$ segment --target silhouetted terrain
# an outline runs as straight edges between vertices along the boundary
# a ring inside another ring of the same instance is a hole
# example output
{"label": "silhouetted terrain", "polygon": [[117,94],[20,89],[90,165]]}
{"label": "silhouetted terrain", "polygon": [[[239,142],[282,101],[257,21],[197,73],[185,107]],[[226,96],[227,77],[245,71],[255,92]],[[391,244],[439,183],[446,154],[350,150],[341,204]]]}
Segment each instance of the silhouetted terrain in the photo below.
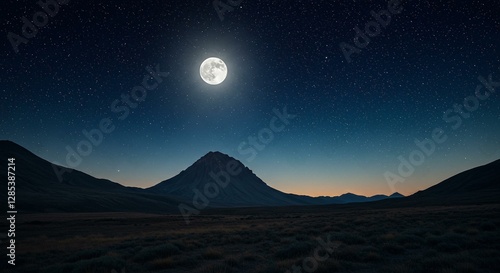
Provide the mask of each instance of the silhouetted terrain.
{"label": "silhouetted terrain", "polygon": [[[158,184],[148,189],[143,189],[123,186],[110,180],[96,178],[79,171],[62,167],[51,163],[35,155],[26,149],[10,141],[0,141],[0,156],[4,162],[10,157],[16,157],[17,176],[16,181],[18,207],[26,212],[117,212],[122,211],[166,213],[177,212],[179,203],[191,203],[195,194],[194,189],[204,192],[204,186],[218,179],[225,180],[218,175],[222,171],[227,172],[227,163],[232,162],[236,163],[235,167],[241,170],[237,175],[228,175],[229,179],[226,187],[219,187],[220,191],[211,201],[210,207],[284,206],[297,205],[339,204],[343,203],[375,201],[385,199],[390,197],[383,195],[368,197],[348,193],[338,197],[311,197],[284,193],[270,187],[239,161],[219,152],[210,152],[198,160],[191,166],[174,177]],[[389,198],[402,197],[402,195],[394,194]]]}
{"label": "silhouetted terrain", "polygon": [[[188,200],[192,199],[194,194],[193,189],[197,189],[203,192],[205,185],[219,181],[217,186],[220,192],[211,201],[213,204],[221,206],[265,206],[318,204],[313,197],[287,194],[270,187],[239,161],[219,152],[209,152],[188,168],[172,178],[162,182],[148,189],[150,191],[154,193],[168,194],[185,198]],[[233,168],[240,171],[236,175],[229,175],[227,166],[232,163],[236,166]],[[228,183],[225,187],[223,183]],[[221,174],[223,172],[225,176]]]}
{"label": "silhouetted terrain", "polygon": [[[158,184],[148,189],[150,192],[158,194],[168,194],[179,197],[183,197],[189,200],[193,198],[194,193],[193,189],[197,189],[202,193],[206,185],[218,181],[217,185],[222,185],[227,182],[227,186],[218,186],[220,193],[211,199],[211,206],[224,207],[277,206],[302,205],[335,204],[339,204],[355,202],[365,202],[376,201],[391,198],[405,197],[397,192],[391,196],[381,195],[376,195],[371,197],[367,197],[350,193],[335,197],[312,197],[301,195],[283,193],[269,186],[250,170],[239,161],[225,154],[218,152],[209,152],[185,170],[174,177]],[[228,172],[228,164],[233,164],[241,171],[236,175],[230,175]]]}
{"label": "silhouetted terrain", "polygon": [[[210,152],[198,160],[192,165],[172,178],[164,181],[148,189],[126,187],[108,180],[95,178],[82,172],[54,165],[30,152],[24,148],[10,141],[0,141],[0,156],[3,161],[12,156],[16,158],[17,173],[16,183],[18,208],[26,212],[117,212],[122,211],[168,213],[180,212],[177,207],[180,203],[191,203],[196,190],[203,193],[205,185],[226,182],[226,187],[219,186],[219,191],[211,201],[209,207],[251,207],[341,204],[376,201],[373,207],[402,206],[445,205],[493,203],[500,199],[500,160],[458,174],[430,188],[405,198],[397,192],[390,196],[378,195],[367,197],[349,193],[334,197],[311,197],[284,193],[270,187],[239,161],[219,152]],[[240,170],[237,175],[228,175],[227,170],[228,163],[234,163],[233,167]],[[60,172],[60,180],[56,173]]]}
{"label": "silhouetted terrain", "polygon": [[[215,206],[203,210],[187,224],[177,209],[179,202],[191,202],[193,189],[203,189],[204,185],[215,181],[212,173],[217,173],[235,159],[218,152],[210,152],[176,176],[148,189],[131,188],[103,179],[98,179],[75,170],[65,173],[62,180],[58,179],[51,164],[12,142],[0,141],[0,158],[16,157],[16,199],[18,206],[16,233],[16,272],[25,273],[107,272],[111,273],[150,272],[186,272],[215,273],[248,272],[263,273],[286,272],[314,265],[314,272],[351,272],[480,273],[499,272],[500,234],[499,161],[466,171],[450,178],[437,185],[408,197],[399,195],[366,197],[348,193],[337,197],[310,197],[287,194],[271,188],[237,160],[242,172],[231,177],[228,184],[214,199]],[[142,214],[133,212],[153,212],[162,214]],[[52,212],[31,214],[27,212]],[[77,213],[57,213],[53,212],[81,212]]]}
{"label": "silhouetted terrain", "polygon": [[440,199],[445,202],[455,203],[460,202],[494,202],[500,199],[500,159],[491,163],[463,172],[445,180],[442,182],[422,191],[416,193],[411,197],[420,200],[425,200]]}
{"label": "silhouetted terrain", "polygon": [[[0,159],[7,165],[7,158],[14,157],[16,165],[16,203],[19,211],[28,212],[67,212],[128,211],[173,212],[180,201],[174,197],[152,195],[141,189],[126,187],[114,182],[104,179],[98,179],[79,171],[56,166],[45,160],[40,158],[22,147],[10,141],[0,141]],[[61,181],[57,176],[54,167],[59,171],[66,169],[68,172],[63,173]],[[1,195],[5,196],[6,192],[2,190]]]}

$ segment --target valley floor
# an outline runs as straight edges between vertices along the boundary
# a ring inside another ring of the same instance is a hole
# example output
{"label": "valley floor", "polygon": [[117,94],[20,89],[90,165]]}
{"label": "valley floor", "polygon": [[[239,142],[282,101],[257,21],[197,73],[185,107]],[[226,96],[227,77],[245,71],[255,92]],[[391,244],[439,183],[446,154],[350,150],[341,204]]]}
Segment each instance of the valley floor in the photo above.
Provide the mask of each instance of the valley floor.
{"label": "valley floor", "polygon": [[274,210],[265,208],[266,214],[249,209],[213,212],[193,218],[188,225],[181,216],[115,213],[101,214],[48,214],[18,215],[17,250],[15,272],[83,272],[129,273],[144,272],[189,272],[212,273],[249,272],[269,273],[280,272],[383,272],[443,272],[500,272],[500,230],[500,205],[479,205],[473,206],[402,208],[383,209],[319,207],[302,210],[295,208]]}

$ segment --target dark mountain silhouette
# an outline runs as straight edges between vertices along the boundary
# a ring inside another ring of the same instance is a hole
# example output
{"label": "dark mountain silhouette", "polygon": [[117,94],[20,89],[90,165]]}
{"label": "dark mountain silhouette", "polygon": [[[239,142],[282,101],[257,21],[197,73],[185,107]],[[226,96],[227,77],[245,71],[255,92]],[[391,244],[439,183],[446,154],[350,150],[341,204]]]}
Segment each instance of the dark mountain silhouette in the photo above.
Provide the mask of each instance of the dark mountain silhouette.
{"label": "dark mountain silhouette", "polygon": [[369,204],[373,208],[398,207],[435,206],[462,205],[476,205],[492,203],[499,203],[500,199],[500,159],[488,164],[464,171],[424,190],[418,192],[405,198],[389,199],[379,201]]}
{"label": "dark mountain silhouette", "polygon": [[332,197],[324,196],[315,198],[322,204],[337,204],[356,203],[360,203],[377,201],[394,198],[400,198],[405,196],[400,194],[396,192],[389,196],[380,194],[369,197],[358,195],[351,193],[341,194],[343,195]]}
{"label": "dark mountain silhouette", "polygon": [[444,195],[467,194],[475,192],[496,191],[500,190],[500,160],[498,160],[488,164],[471,169],[458,174],[447,179],[423,191],[416,193],[415,196],[431,196]]}
{"label": "dark mountain silhouette", "polygon": [[[55,165],[37,156],[26,149],[11,141],[0,141],[0,158],[3,166],[7,166],[7,158],[15,157],[16,193],[16,201],[17,209],[24,212],[88,212],[111,211],[174,211],[179,201],[174,197],[152,195],[141,189],[126,187],[108,180],[95,178],[82,172]],[[66,170],[59,180],[53,167],[60,172]],[[0,195],[5,195],[7,191],[1,191]]]}
{"label": "dark mountain silhouette", "polygon": [[[269,186],[259,178],[239,161],[225,154],[218,152],[209,152],[198,160],[192,165],[177,175],[154,186],[147,190],[157,194],[168,194],[192,200],[197,190],[205,196],[215,196],[210,201],[210,206],[222,206],[226,207],[243,206],[267,206],[300,205],[317,204],[317,201],[311,197],[284,193]],[[230,175],[230,170],[240,170],[236,175]],[[214,187],[218,189],[217,192]]]}
{"label": "dark mountain silhouette", "polygon": [[[270,187],[239,161],[225,154],[218,152],[210,152],[198,160],[192,165],[174,177],[164,181],[148,189],[150,192],[158,194],[168,194],[180,197],[192,199],[195,195],[195,188],[199,194],[205,192],[205,187],[217,185],[218,193],[214,191],[213,198],[209,198],[211,207],[274,206],[301,205],[336,204],[340,204],[354,202],[367,202],[385,199],[390,197],[385,195],[379,195],[368,197],[352,194],[346,194],[335,197],[312,197],[285,193]],[[228,164],[233,164],[241,171],[236,175],[229,175]],[[223,187],[221,181],[224,181],[229,178],[227,186]],[[210,190],[207,194],[203,194],[211,196]],[[220,185],[216,184],[218,178]],[[396,197],[400,194],[393,196]]]}
{"label": "dark mountain silhouette", "polygon": [[397,192],[396,192],[392,194],[388,197],[391,198],[398,198],[405,197],[405,196]]}
{"label": "dark mountain silhouette", "polygon": [[[63,167],[53,164],[37,156],[14,142],[0,140],[0,157],[6,167],[8,158],[14,157],[16,165],[16,201],[18,209],[27,212],[90,212],[115,211],[170,212],[178,212],[178,204],[183,203],[191,203],[197,189],[203,192],[206,185],[211,183],[215,186],[215,178],[225,180],[220,172],[224,171],[230,179],[226,187],[219,187],[220,192],[210,201],[210,207],[276,206],[332,204],[338,204],[354,202],[364,202],[380,200],[388,197],[384,195],[370,197],[348,194],[336,197],[313,197],[284,193],[270,187],[239,161],[219,152],[210,152],[198,160],[191,166],[174,177],[158,184],[148,189],[129,187],[104,179],[99,179],[76,170]],[[228,170],[228,165],[231,161],[231,167],[241,170],[237,175],[229,175]],[[5,196],[5,191],[1,191],[0,196]]]}
{"label": "dark mountain silhouette", "polygon": [[425,190],[416,193],[409,197],[409,201],[415,201],[445,204],[450,203],[481,203],[498,202],[500,199],[500,159],[493,162],[468,170],[451,177]]}
{"label": "dark mountain silhouette", "polygon": [[341,195],[340,197],[343,202],[344,203],[365,202],[370,202],[382,200],[386,199],[397,198],[405,197],[405,196],[397,192],[395,192],[389,196],[380,194],[369,197],[349,193]]}
{"label": "dark mountain silhouette", "polygon": [[[342,204],[378,201],[388,204],[412,206],[421,205],[466,204],[493,202],[500,200],[500,160],[458,174],[436,185],[405,198],[397,192],[389,196],[379,195],[367,197],[349,193],[334,197],[313,197],[284,193],[269,186],[238,160],[219,152],[210,152],[201,158],[192,165],[174,177],[147,189],[127,187],[105,179],[99,179],[81,172],[52,164],[11,141],[0,141],[0,157],[6,167],[8,158],[16,157],[16,202],[19,210],[34,212],[70,212],[120,211],[165,212],[177,212],[177,206],[181,203],[191,203],[196,190],[210,200],[210,207],[238,207]],[[65,173],[59,178],[56,172]],[[5,196],[5,190],[0,195]],[[205,187],[209,190],[207,195]]]}

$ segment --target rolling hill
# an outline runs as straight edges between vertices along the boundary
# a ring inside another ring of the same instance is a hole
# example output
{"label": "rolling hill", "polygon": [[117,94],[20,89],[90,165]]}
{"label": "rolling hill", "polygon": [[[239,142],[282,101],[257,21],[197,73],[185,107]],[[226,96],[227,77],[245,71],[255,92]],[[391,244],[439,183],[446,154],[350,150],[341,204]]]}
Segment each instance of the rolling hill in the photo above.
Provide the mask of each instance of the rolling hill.
{"label": "rolling hill", "polygon": [[[14,156],[16,165],[16,201],[17,209],[24,212],[90,212],[113,211],[139,211],[162,212],[174,211],[175,206],[181,201],[173,197],[152,195],[141,189],[126,187],[114,182],[104,179],[99,179],[76,170],[67,169],[53,164],[37,156],[26,149],[11,141],[0,141],[0,157],[3,165],[7,167],[7,159]],[[53,168],[68,170],[59,179]],[[2,190],[1,195],[5,196],[6,192]]]}
{"label": "rolling hill", "polygon": [[409,197],[407,201],[415,201],[432,204],[456,204],[461,203],[465,204],[484,203],[492,203],[500,201],[500,159],[488,164],[471,169],[460,173],[422,191],[417,192]]}

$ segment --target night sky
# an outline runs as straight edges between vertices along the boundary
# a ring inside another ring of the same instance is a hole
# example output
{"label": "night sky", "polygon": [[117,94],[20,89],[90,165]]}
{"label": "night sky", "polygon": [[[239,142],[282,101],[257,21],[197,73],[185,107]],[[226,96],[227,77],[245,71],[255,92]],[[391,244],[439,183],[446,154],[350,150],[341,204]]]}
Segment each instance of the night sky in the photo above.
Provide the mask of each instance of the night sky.
{"label": "night sky", "polygon": [[[348,192],[366,195],[391,193],[395,190],[407,195],[423,189],[459,172],[500,158],[500,1],[403,1],[386,26],[371,30],[370,43],[355,47],[356,26],[364,33],[366,24],[376,19],[369,13],[388,9],[391,1],[276,1],[244,0],[220,18],[211,1],[68,1],[29,39],[22,38],[23,16],[32,22],[33,15],[43,10],[35,1],[6,1],[0,11],[4,36],[1,49],[2,61],[0,68],[0,139],[12,140],[47,160],[130,186],[148,187],[177,174],[208,152],[217,150],[239,159],[272,187],[291,193],[313,195],[337,195]],[[385,177],[388,171],[398,176],[399,156],[408,159],[417,148],[415,140],[431,139],[436,128],[446,137],[403,182],[392,187]],[[68,147],[76,151],[79,142],[87,140],[83,132],[99,128],[102,120],[114,129],[77,164],[72,166],[66,161]],[[228,76],[222,84],[211,86],[202,81],[199,74],[200,65],[207,57],[219,57],[228,65]],[[281,132],[274,132],[271,141],[268,133],[272,118],[285,109],[291,115]],[[123,101],[145,78],[150,85],[157,84],[139,101]],[[248,138],[260,133],[269,143],[252,148]],[[355,49],[348,61],[341,49],[342,42]],[[14,34],[26,43],[19,42],[17,54],[9,39]],[[146,66],[156,73],[156,78],[149,78]],[[494,83],[489,89],[477,77]],[[479,100],[475,95],[478,85],[480,96],[489,98]],[[222,0],[222,6],[240,1]]]}

